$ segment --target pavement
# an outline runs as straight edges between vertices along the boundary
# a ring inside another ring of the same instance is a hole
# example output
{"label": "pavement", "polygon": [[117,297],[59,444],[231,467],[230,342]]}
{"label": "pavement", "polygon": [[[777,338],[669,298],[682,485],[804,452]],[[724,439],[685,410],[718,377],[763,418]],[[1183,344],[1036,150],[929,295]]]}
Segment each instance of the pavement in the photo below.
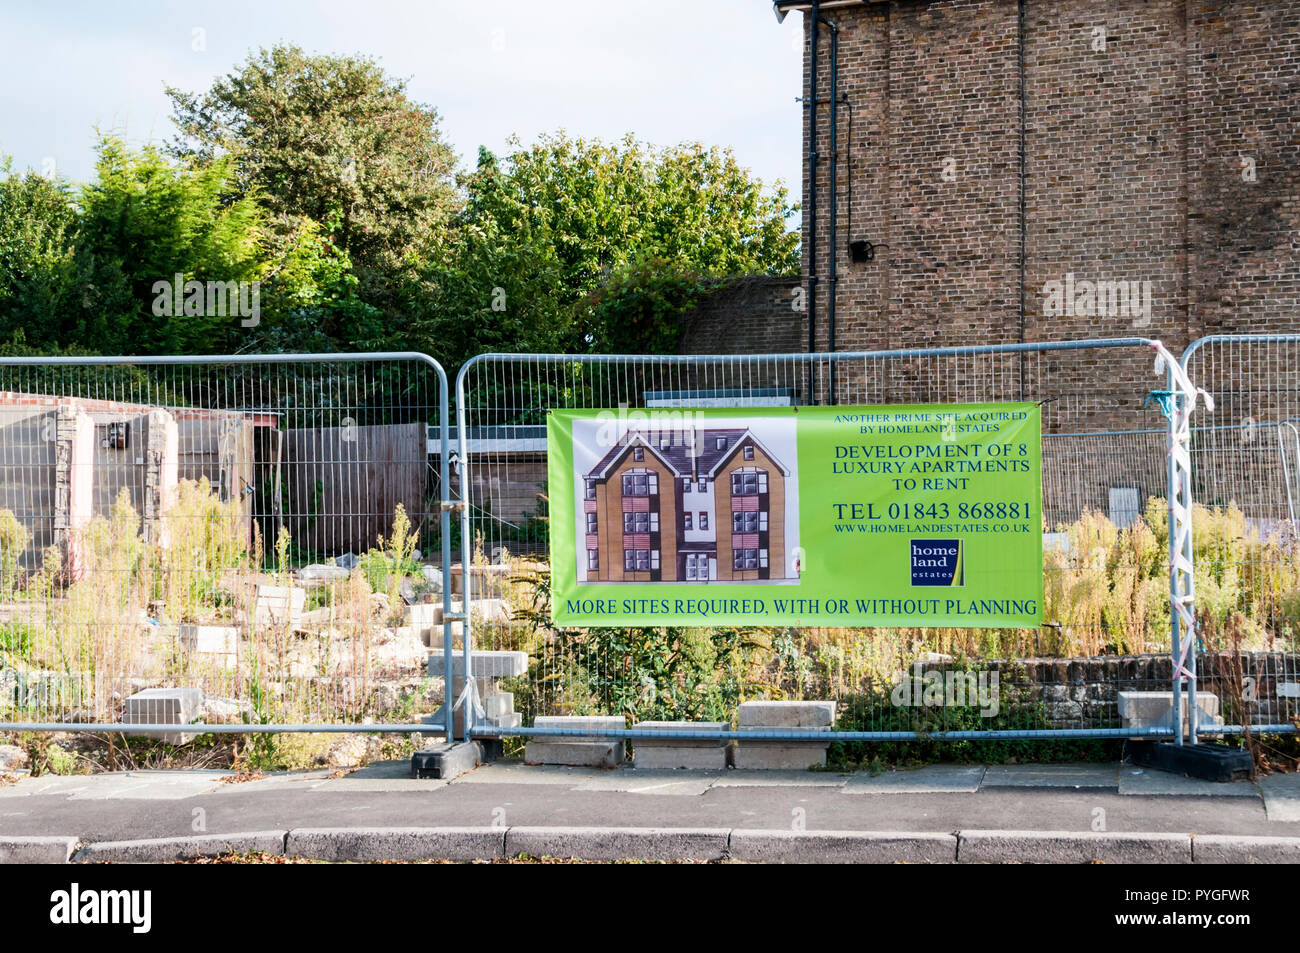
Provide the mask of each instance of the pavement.
{"label": "pavement", "polygon": [[1209,783],[1123,764],[974,766],[938,765],[877,775],[798,771],[646,771],[630,767],[608,770],[529,765],[508,761],[484,765],[451,781],[412,779],[405,761],[377,763],[337,778],[327,771],[289,772],[231,784],[226,771],[144,771],[30,778],[0,786],[0,860],[162,860],[234,850],[257,850],[336,860],[499,857],[523,854],[601,858],[685,859],[975,861],[1300,861],[1300,775],[1273,775],[1257,782]]}

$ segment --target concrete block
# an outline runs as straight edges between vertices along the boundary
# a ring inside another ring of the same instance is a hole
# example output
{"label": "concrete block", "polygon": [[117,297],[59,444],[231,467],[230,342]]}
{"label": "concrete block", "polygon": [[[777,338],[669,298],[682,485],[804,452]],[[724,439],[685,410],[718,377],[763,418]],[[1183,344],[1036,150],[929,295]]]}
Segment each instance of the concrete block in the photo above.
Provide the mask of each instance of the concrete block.
{"label": "concrete block", "polygon": [[740,704],[738,708],[738,726],[742,728],[749,727],[781,728],[830,728],[835,722],[836,705],[835,701],[748,701]]}
{"label": "concrete block", "polygon": [[728,731],[731,726],[726,722],[645,721],[636,723],[633,727],[638,729],[684,731],[695,732],[705,736],[698,738],[672,738],[638,739],[633,742],[633,761],[637,767],[649,769],[700,769],[709,770],[722,769],[727,766],[727,742],[720,739],[707,737],[708,733]]}
{"label": "concrete block", "polygon": [[68,862],[77,844],[77,837],[45,836],[20,836],[0,835],[0,864],[62,864]]}
{"label": "concrete block", "polygon": [[512,827],[506,830],[505,845],[506,856],[511,857],[521,854],[607,861],[623,859],[654,860],[689,860],[706,861],[723,859],[727,849],[729,833],[726,829],[623,828],[619,829],[543,827]]}
{"label": "concrete block", "polygon": [[482,703],[486,719],[502,718],[514,714],[514,694],[509,692],[499,692],[482,697]]}
{"label": "concrete block", "polygon": [[228,671],[236,668],[239,639],[239,630],[233,626],[182,624],[178,626],[178,641],[182,650],[201,665],[207,664]]}
{"label": "concrete block", "polygon": [[[528,656],[526,652],[512,651],[486,651],[472,650],[471,655],[472,672],[476,678],[493,678],[516,677],[526,674],[528,670]],[[430,654],[428,662],[428,675],[432,677],[440,677],[444,675],[444,656],[439,650]],[[464,674],[464,663],[463,652],[457,651],[453,657],[453,677]]]}
{"label": "concrete block", "polygon": [[525,761],[534,764],[562,765],[612,768],[623,764],[625,757],[625,748],[623,740],[595,742],[572,741],[528,740],[525,751]]}
{"label": "concrete block", "polygon": [[474,769],[482,760],[482,749],[477,742],[455,742],[446,741],[418,751],[412,756],[411,769],[412,776],[416,778],[428,778],[451,779]]}
{"label": "concrete block", "polygon": [[737,744],[732,754],[733,764],[737,770],[802,770],[825,765],[828,744],[795,743],[791,744],[756,742],[745,742]]}
{"label": "concrete block", "polygon": [[713,747],[675,747],[657,746],[647,747],[638,742],[633,748],[633,761],[635,766],[640,769],[724,770],[728,765],[728,749],[721,745]]}
{"label": "concrete block", "polygon": [[[1117,708],[1124,728],[1172,728],[1173,692],[1121,691],[1117,695]],[[1197,724],[1203,729],[1210,729],[1225,724],[1220,716],[1220,700],[1216,694],[1201,691],[1197,693],[1197,707],[1202,711]],[[1183,702],[1182,721],[1184,732],[1188,730],[1189,719],[1188,698],[1184,693]],[[1213,730],[1206,730],[1206,734],[1213,734]]]}
{"label": "concrete block", "polygon": [[289,856],[340,862],[446,860],[460,861],[489,860],[504,856],[505,828],[446,827],[442,828],[385,828],[295,829],[288,833],[285,852]]}
{"label": "concrete block", "polygon": [[[742,703],[738,708],[738,730],[760,730],[803,729],[810,733],[829,732],[835,721],[836,703],[832,701],[753,701]],[[739,741],[732,754],[732,762],[737,769],[754,770],[804,769],[825,764],[829,739],[822,741]]]}
{"label": "concrete block", "polygon": [[[168,724],[183,725],[199,720],[203,699],[202,690],[195,688],[154,688],[143,690],[125,699],[122,724]],[[186,744],[197,735],[189,732],[167,732],[127,731],[128,735],[156,737],[172,745]]]}
{"label": "concrete block", "polygon": [[[622,716],[539,716],[535,719],[534,727],[544,729],[561,729],[587,731],[616,730],[625,730],[627,726],[626,719]],[[597,735],[568,735],[562,736],[553,736],[556,740],[571,741],[587,741],[610,740],[601,738]]]}
{"label": "concrete block", "polygon": [[[441,627],[444,609],[442,601],[431,603],[420,603],[408,605],[406,609],[406,625],[418,630],[435,626]],[[453,612],[458,608],[453,604]]]}
{"label": "concrete block", "polygon": [[730,724],[726,722],[654,721],[642,721],[635,723],[632,727],[639,730],[687,731],[699,733],[705,737],[695,738],[672,738],[638,739],[634,741],[634,747],[724,747],[730,742],[714,737],[706,737],[710,733],[716,733],[730,731]]}
{"label": "concrete block", "polygon": [[254,623],[260,626],[296,626],[300,623],[306,599],[306,589],[294,586],[280,586],[258,585],[254,611]]}
{"label": "concrete block", "polygon": [[1047,831],[958,831],[958,863],[1102,863],[1190,863],[1192,859],[1191,837],[1187,834],[1135,834],[1110,832]]}
{"label": "concrete block", "polygon": [[1300,864],[1300,837],[1271,836],[1205,835],[1194,835],[1192,839],[1193,861],[1198,864],[1217,863],[1233,864],[1274,863]]}
{"label": "concrete block", "polygon": [[957,838],[954,834],[936,832],[908,833],[877,831],[836,831],[732,830],[730,840],[730,856],[733,860],[769,863],[954,863],[957,856]]}
{"label": "concrete block", "polygon": [[472,599],[470,613],[473,620],[491,624],[508,624],[512,619],[513,615],[511,607],[506,600],[497,598]]}
{"label": "concrete block", "polygon": [[259,852],[278,856],[283,854],[286,832],[281,830],[224,834],[209,834],[125,841],[103,842],[87,845],[75,855],[72,862],[161,863],[203,857],[215,857],[227,854]]}
{"label": "concrete block", "polygon": [[190,653],[234,654],[238,647],[239,631],[235,626],[212,625],[180,624],[178,628],[178,638],[183,648]]}

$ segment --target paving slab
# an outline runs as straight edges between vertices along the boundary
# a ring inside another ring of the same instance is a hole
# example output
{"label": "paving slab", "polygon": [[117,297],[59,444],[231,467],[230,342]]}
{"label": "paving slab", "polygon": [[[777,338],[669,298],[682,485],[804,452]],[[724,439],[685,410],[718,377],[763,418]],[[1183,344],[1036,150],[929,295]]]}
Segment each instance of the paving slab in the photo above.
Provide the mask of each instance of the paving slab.
{"label": "paving slab", "polygon": [[505,829],[488,827],[443,828],[395,828],[295,829],[288,832],[285,847],[285,855],[337,862],[359,862],[385,860],[424,860],[429,859],[468,860],[496,858],[502,855]]}
{"label": "paving slab", "polygon": [[21,780],[16,784],[0,787],[0,798],[32,796],[55,796],[74,800],[130,799],[161,800],[177,800],[211,792],[221,786],[220,778],[230,773],[222,771],[141,771],[137,772],[109,772],[92,775],[45,775]]}
{"label": "paving slab", "polygon": [[496,784],[504,783],[523,784],[556,785],[575,787],[594,778],[607,775],[609,770],[549,765],[530,765],[515,761],[503,761],[484,765],[453,780],[452,785],[481,783]]}
{"label": "paving slab", "polygon": [[[331,769],[318,769],[309,771],[272,772],[258,779],[238,782],[224,782],[208,793],[221,795],[232,794],[249,794],[284,790],[301,791],[308,791],[330,779],[335,772]],[[233,777],[233,772],[226,772],[225,777]]]}
{"label": "paving slab", "polygon": [[73,862],[160,863],[203,857],[216,857],[231,853],[259,852],[275,855],[284,854],[285,830],[221,834],[213,834],[121,841],[98,842],[87,845],[73,857]]}
{"label": "paving slab", "polygon": [[954,834],[934,832],[924,833],[878,831],[856,832],[780,831],[738,829],[731,832],[730,855],[734,860],[767,863],[952,863],[956,859],[957,839]]}
{"label": "paving slab", "polygon": [[600,828],[512,827],[506,830],[505,856],[515,856],[522,853],[534,856],[571,857],[590,860],[638,859],[643,860],[721,860],[727,850],[730,832],[726,829],[644,828],[604,829]]}
{"label": "paving slab", "polygon": [[1300,837],[1249,836],[1235,835],[1195,835],[1192,839],[1193,859],[1195,863],[1255,864],[1260,863],[1283,863],[1300,864]]}
{"label": "paving slab", "polygon": [[68,836],[10,836],[0,835],[0,864],[60,864],[67,863],[77,845],[77,838]]}
{"label": "paving slab", "polygon": [[713,782],[714,788],[749,787],[830,787],[837,788],[843,786],[848,779],[849,775],[827,772],[800,770],[753,770],[733,769],[724,773]]}
{"label": "paving slab", "polygon": [[434,790],[450,784],[450,779],[422,778],[412,778],[410,760],[376,762],[337,778],[333,778],[311,785],[311,793],[393,792]]}
{"label": "paving slab", "polygon": [[1213,782],[1190,778],[1168,772],[1122,766],[1119,777],[1119,791],[1120,795],[1157,796],[1238,797],[1260,797],[1260,791],[1255,783],[1248,781],[1226,782]]}
{"label": "paving slab", "polygon": [[1095,788],[1118,788],[1119,764],[1094,765],[1086,764],[1031,764],[1027,765],[1000,765],[987,767],[981,784],[982,788],[1004,787]]}
{"label": "paving slab", "polygon": [[699,796],[705,793],[721,775],[721,772],[690,772],[686,771],[634,769],[622,770],[583,782],[575,790],[588,791],[608,791],[655,795]]}
{"label": "paving slab", "polygon": [[125,775],[111,774],[92,776],[96,782],[69,795],[70,800],[128,799],[154,800],[180,800],[205,794],[224,786],[220,779],[230,772],[210,771],[180,771],[174,772],[150,771],[146,772],[129,772]]}
{"label": "paving slab", "polygon": [[986,772],[985,766],[931,765],[912,770],[890,771],[874,776],[868,773],[854,774],[844,787],[843,794],[924,794],[947,793],[973,793],[978,790]]}
{"label": "paving slab", "polygon": [[1276,774],[1260,779],[1258,783],[1263,797],[1268,820],[1272,822],[1300,822],[1300,774]]}
{"label": "paving slab", "polygon": [[1175,833],[1136,834],[1111,832],[983,830],[958,831],[958,863],[1151,863],[1190,863],[1192,859],[1191,837],[1187,834]]}

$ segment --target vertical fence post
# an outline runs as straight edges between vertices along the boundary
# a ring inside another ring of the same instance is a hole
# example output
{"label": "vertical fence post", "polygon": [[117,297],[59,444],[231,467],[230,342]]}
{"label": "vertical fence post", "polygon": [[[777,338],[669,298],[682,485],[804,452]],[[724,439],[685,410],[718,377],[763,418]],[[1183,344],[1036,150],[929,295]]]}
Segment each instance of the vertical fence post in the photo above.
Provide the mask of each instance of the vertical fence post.
{"label": "vertical fence post", "polygon": [[454,713],[451,689],[453,682],[453,653],[451,587],[451,514],[454,506],[450,493],[448,384],[445,374],[439,374],[440,391],[439,422],[441,455],[439,465],[440,494],[440,519],[442,560],[444,705],[445,740],[448,744],[454,741]]}
{"label": "vertical fence post", "polygon": [[1170,577],[1171,648],[1172,693],[1171,726],[1175,733],[1175,744],[1183,745],[1182,722],[1182,702],[1180,608],[1180,582],[1178,570],[1180,548],[1178,529],[1181,522],[1178,464],[1178,408],[1179,400],[1174,369],[1171,365],[1167,370],[1167,391],[1169,405],[1166,412],[1168,432],[1168,483],[1167,488],[1168,538]]}
{"label": "vertical fence post", "polygon": [[[478,703],[471,658],[472,645],[471,574],[473,543],[471,532],[470,508],[472,503],[470,463],[471,458],[464,385],[465,372],[475,359],[471,359],[458,371],[456,387],[456,405],[458,440],[460,455],[460,478],[459,493],[460,505],[462,584],[462,636],[464,687],[460,696],[455,701],[455,706],[464,705],[464,740],[469,742],[475,723],[475,710]],[[454,684],[450,668],[447,673],[448,685]],[[448,563],[448,581],[452,577]],[[451,695],[448,689],[447,696],[450,705]]]}
{"label": "vertical fence post", "polygon": [[[1170,567],[1171,643],[1173,705],[1171,713],[1176,743],[1182,745],[1184,738],[1182,723],[1182,687],[1186,682],[1190,744],[1197,744],[1198,725],[1193,533],[1193,505],[1190,445],[1190,423],[1198,398],[1202,394],[1189,379],[1184,364],[1175,361],[1161,345],[1156,345],[1167,368],[1167,383],[1170,481],[1168,491]],[[1206,395],[1207,408],[1213,410],[1212,400]]]}

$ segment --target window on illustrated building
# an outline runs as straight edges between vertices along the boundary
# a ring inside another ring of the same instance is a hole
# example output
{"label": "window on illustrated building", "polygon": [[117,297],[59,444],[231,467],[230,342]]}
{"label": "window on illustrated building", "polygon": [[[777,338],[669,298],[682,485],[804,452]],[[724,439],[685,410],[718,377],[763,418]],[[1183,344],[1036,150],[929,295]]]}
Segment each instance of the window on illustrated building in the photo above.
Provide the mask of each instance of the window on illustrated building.
{"label": "window on illustrated building", "polygon": [[599,571],[599,557],[598,550],[592,549],[587,550],[588,564],[588,571]]}
{"label": "window on illustrated building", "polygon": [[642,534],[657,531],[658,527],[658,515],[647,512],[624,513],[624,534]]}
{"label": "window on illustrated building", "polygon": [[754,533],[759,531],[759,515],[757,511],[733,511],[733,533]]}
{"label": "window on illustrated building", "polygon": [[698,492],[703,493],[707,492],[707,480],[702,478],[698,480],[698,487],[697,485]]}
{"label": "window on illustrated building", "polygon": [[683,478],[682,483],[683,493],[690,493],[693,489],[693,480],[690,478]]}
{"label": "window on illustrated building", "polygon": [[693,522],[692,513],[688,511],[683,514],[684,520],[684,529],[689,531],[693,529]]}
{"label": "window on illustrated building", "polygon": [[743,449],[743,459],[747,461],[752,461],[754,458],[754,449],[752,445],[746,445]]}
{"label": "window on illustrated building", "polygon": [[636,462],[644,462],[644,447],[638,446],[633,448],[633,460]]}
{"label": "window on illustrated building", "polygon": [[715,443],[715,448],[720,451],[725,450],[727,445],[727,441],[725,437],[717,437]]}
{"label": "window on illustrated building", "polygon": [[630,549],[625,551],[625,571],[649,571],[659,568],[659,550]]}
{"label": "window on illustrated building", "polygon": [[708,513],[702,510],[699,514],[699,520],[698,525],[700,530],[709,530]]}
{"label": "window on illustrated building", "polygon": [[768,492],[767,477],[766,471],[748,468],[732,472],[732,496],[753,496]]}
{"label": "window on illustrated building", "polygon": [[759,550],[755,549],[738,549],[734,551],[733,560],[733,568],[738,571],[749,570],[755,570],[759,568]]}
{"label": "window on illustrated building", "polygon": [[585,499],[596,499],[596,481],[593,479],[587,479],[585,482]]}
{"label": "window on illustrated building", "polygon": [[644,470],[628,472],[622,477],[623,496],[649,496],[657,494],[657,474]]}
{"label": "window on illustrated building", "polygon": [[587,533],[592,534],[597,532],[597,513],[586,513]]}

